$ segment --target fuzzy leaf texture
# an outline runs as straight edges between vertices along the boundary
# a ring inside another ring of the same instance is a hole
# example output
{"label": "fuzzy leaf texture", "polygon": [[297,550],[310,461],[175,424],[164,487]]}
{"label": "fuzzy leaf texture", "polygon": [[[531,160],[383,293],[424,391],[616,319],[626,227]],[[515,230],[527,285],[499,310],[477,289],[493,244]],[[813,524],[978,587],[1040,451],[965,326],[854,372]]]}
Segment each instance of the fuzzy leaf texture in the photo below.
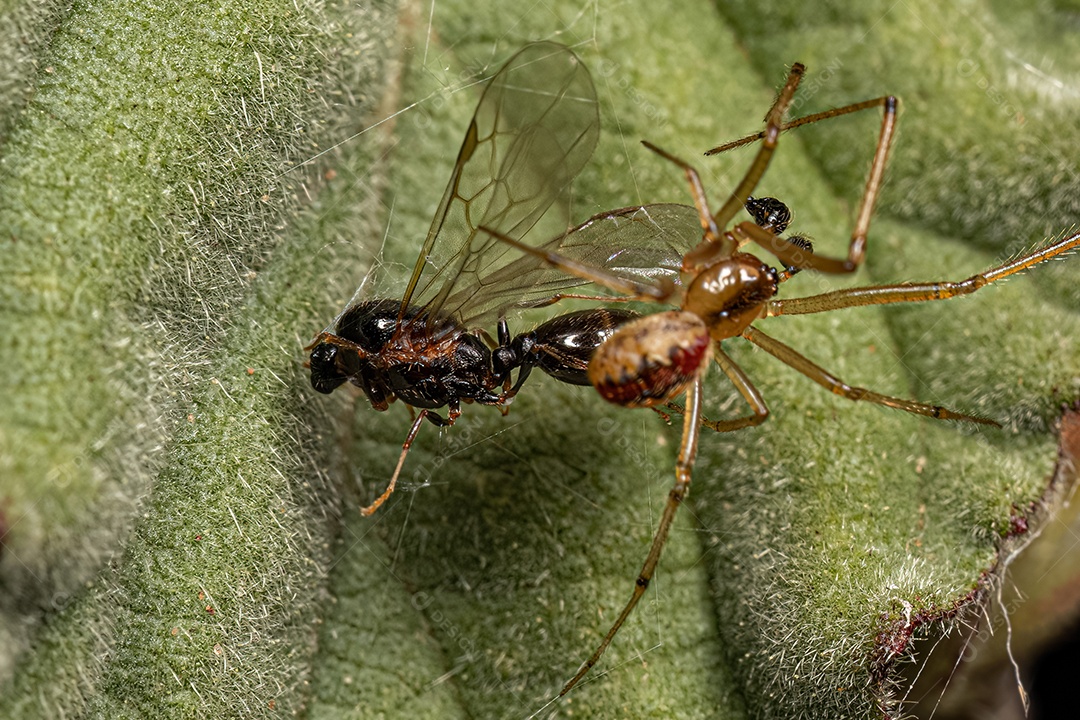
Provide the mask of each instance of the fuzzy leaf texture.
{"label": "fuzzy leaf texture", "polygon": [[[983,582],[1015,515],[1040,502],[1058,457],[1054,428],[1062,404],[1080,397],[1080,257],[1064,258],[960,300],[765,320],[760,326],[850,383],[998,419],[1001,430],[942,423],[837,397],[742,341],[728,343],[773,413],[759,429],[702,436],[694,481],[649,592],[587,681],[560,703],[547,704],[592,650],[628,597],[671,483],[680,430],[651,413],[610,407],[592,391],[533,376],[507,416],[472,404],[447,432],[425,426],[408,459],[403,486],[372,519],[358,516],[389,478],[410,420],[400,404],[381,414],[343,389],[326,398],[309,389],[302,349],[375,269],[364,293],[403,285],[444,187],[484,79],[526,41],[549,39],[573,46],[591,70],[601,104],[602,140],[572,193],[571,218],[638,203],[690,201],[682,172],[638,145],[644,138],[697,165],[715,208],[747,169],[752,149],[703,159],[703,150],[756,130],[791,62],[809,66],[793,115],[892,93],[902,98],[900,130],[871,232],[866,266],[851,280],[803,273],[782,287],[785,298],[871,283],[963,279],[1073,228],[1080,215],[1076,9],[1059,2],[1020,12],[1002,3],[748,3],[434,4],[162,3],[11,3],[0,14],[3,154],[0,181],[0,535],[0,717],[565,717],[875,717],[896,712],[908,686],[909,646],[882,662],[879,633],[908,617],[944,615]],[[843,254],[881,119],[876,110],[787,132],[759,192],[785,200],[819,253]],[[706,386],[706,414],[717,419],[744,413],[743,400],[714,372]],[[919,629],[930,636],[948,630],[948,618]],[[545,316],[510,318],[519,332]]]}

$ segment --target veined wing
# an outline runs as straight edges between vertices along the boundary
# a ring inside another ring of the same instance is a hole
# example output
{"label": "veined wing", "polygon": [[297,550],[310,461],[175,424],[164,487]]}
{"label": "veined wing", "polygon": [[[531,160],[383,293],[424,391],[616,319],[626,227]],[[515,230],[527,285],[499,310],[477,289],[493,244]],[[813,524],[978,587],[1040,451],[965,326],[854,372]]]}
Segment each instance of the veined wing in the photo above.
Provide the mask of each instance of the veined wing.
{"label": "veined wing", "polygon": [[[540,248],[592,267],[601,268],[634,281],[656,284],[664,277],[678,285],[683,255],[702,241],[702,229],[699,215],[695,207],[678,204],[653,204],[623,208],[598,214],[576,227],[542,244]],[[467,287],[463,287],[446,301],[444,309],[460,319],[468,327],[485,327],[488,321],[513,310],[545,305],[553,296],[572,288],[588,285],[586,281],[549,266],[534,255],[520,255],[515,260],[483,276]],[[602,289],[590,286],[590,292],[604,293]]]}
{"label": "veined wing", "polygon": [[408,305],[422,305],[421,315],[432,317],[447,315],[445,304],[451,295],[518,257],[509,246],[477,228],[486,226],[520,240],[571,182],[591,155],[599,135],[598,104],[588,70],[570,49],[551,42],[529,44],[510,59],[491,80],[483,94],[468,129],[446,191],[433,220],[402,301],[402,315]]}

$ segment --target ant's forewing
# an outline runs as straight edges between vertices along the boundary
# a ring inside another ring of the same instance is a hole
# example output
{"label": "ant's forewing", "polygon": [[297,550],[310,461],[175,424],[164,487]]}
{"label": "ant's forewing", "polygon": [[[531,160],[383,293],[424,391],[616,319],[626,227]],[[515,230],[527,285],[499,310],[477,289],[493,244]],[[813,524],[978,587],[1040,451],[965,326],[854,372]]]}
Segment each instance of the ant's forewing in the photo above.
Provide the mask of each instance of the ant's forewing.
{"label": "ant's forewing", "polygon": [[[700,242],[702,232],[698,212],[694,207],[678,204],[654,204],[617,209],[598,214],[572,229],[540,245],[539,250],[553,253],[586,266],[605,270],[628,280],[655,285],[667,282],[678,286],[683,255]],[[521,256],[486,274],[477,282],[461,288],[445,302],[443,309],[458,318],[468,327],[485,326],[487,321],[510,310],[543,306],[568,289],[584,285],[588,282],[551,266],[532,254]],[[589,289],[604,292],[595,285]]]}
{"label": "ant's forewing", "polygon": [[430,227],[402,301],[402,317],[409,305],[424,307],[418,316],[429,321],[448,316],[443,304],[457,291],[518,256],[506,245],[477,228],[486,226],[520,240],[568,186],[590,157],[599,137],[598,103],[588,70],[571,50],[555,43],[543,42],[528,45],[511,58],[486,87],[467,131],[448,186]]}

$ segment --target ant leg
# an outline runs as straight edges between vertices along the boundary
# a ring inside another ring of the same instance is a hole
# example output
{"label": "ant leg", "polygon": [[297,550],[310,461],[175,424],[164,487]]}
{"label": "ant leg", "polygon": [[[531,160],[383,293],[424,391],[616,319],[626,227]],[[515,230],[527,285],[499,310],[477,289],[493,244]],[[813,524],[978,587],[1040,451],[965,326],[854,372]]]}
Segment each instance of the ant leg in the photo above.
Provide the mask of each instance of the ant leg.
{"label": "ant leg", "polygon": [[[633,300],[663,302],[667,301],[675,292],[675,285],[668,278],[662,278],[660,285],[653,285],[632,281],[601,269],[586,265],[557,254],[527,245],[488,227],[482,226],[478,229],[526,253],[540,258],[549,265],[566,273],[628,296]],[[603,297],[604,302],[611,298]]]}
{"label": "ant leg", "polygon": [[361,514],[365,517],[372,515],[389,497],[393,492],[407,455],[423,421],[428,414],[428,409],[423,409],[416,417],[402,446],[402,450],[396,467],[386,489],[372,504],[361,509]]}
{"label": "ant leg", "polygon": [[[461,414],[460,404],[452,402],[449,407],[447,419],[445,419],[428,409],[423,409],[417,414],[402,446],[402,451],[395,469],[386,489],[371,505],[361,508],[360,512],[365,517],[372,515],[389,497],[394,490],[407,455],[424,419],[439,427],[451,427]],[[409,405],[411,414],[413,407]]]}
{"label": "ant leg", "polygon": [[787,265],[801,269],[811,269],[832,274],[844,274],[853,272],[863,263],[872,213],[880,190],[890,148],[895,135],[897,100],[890,96],[884,100],[884,113],[878,141],[850,240],[847,259],[837,259],[805,252],[795,244],[771,233],[750,222],[739,223],[732,231],[737,238],[752,240],[770,252]]}
{"label": "ant leg", "polygon": [[[506,407],[506,412],[502,413],[505,415],[509,411],[508,405],[516,395],[527,379],[531,375],[532,365],[524,365],[518,369],[518,378],[511,388],[505,390],[501,397],[505,403],[499,408]],[[507,382],[511,381],[508,376]]]}
{"label": "ant leg", "polygon": [[1050,245],[959,282],[944,282],[874,286],[841,290],[803,298],[770,301],[765,308],[764,317],[824,312],[838,309],[870,305],[941,300],[972,293],[989,284],[1080,247],[1080,233],[1074,233]]}
{"label": "ant leg", "polygon": [[646,590],[652,578],[669,534],[675,514],[687,496],[691,480],[691,473],[697,452],[697,443],[700,432],[700,410],[702,395],[702,373],[698,373],[687,392],[683,434],[676,466],[676,481],[670,492],[648,554],[637,579],[630,599],[596,650],[559,693],[560,697],[566,695],[588,672],[595,665],[627,618],[636,606]]}
{"label": "ant leg", "polygon": [[790,347],[752,327],[748,327],[742,334],[743,337],[783,362],[834,393],[855,401],[867,401],[912,413],[943,420],[963,421],[1000,427],[999,423],[989,419],[956,412],[942,407],[880,394],[863,388],[850,386],[843,382]]}
{"label": "ant leg", "polygon": [[[782,124],[780,128],[782,132],[804,125],[884,105],[888,98],[887,96],[871,99],[801,117]],[[705,156],[714,156],[745,145],[765,137],[765,130],[755,133],[713,148],[705,152]]]}
{"label": "ant leg", "polygon": [[782,125],[783,116],[791,102],[795,91],[805,71],[805,67],[800,62],[792,65],[786,81],[768,115],[766,127],[762,135],[763,141],[758,153],[746,174],[726,202],[714,216],[714,222],[719,227],[725,227],[745,205],[747,200],[766,170],[777,145]]}
{"label": "ant leg", "polygon": [[[752,410],[752,414],[734,419],[717,421],[710,420],[702,416],[700,420],[703,426],[717,432],[729,432],[759,425],[769,417],[769,410],[762,396],[745,373],[720,347],[720,343],[716,342],[713,347],[714,359],[734,386],[738,390]],[[685,411],[678,403],[670,402],[665,406],[676,414],[684,415]]]}

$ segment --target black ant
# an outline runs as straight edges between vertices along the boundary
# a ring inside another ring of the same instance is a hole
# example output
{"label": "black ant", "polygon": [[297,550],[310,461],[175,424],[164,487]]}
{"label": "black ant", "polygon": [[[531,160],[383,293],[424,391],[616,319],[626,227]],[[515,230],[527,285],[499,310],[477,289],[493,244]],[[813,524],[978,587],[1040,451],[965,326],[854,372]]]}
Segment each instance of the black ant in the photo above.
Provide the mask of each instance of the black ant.
{"label": "black ant", "polygon": [[[523,237],[586,163],[598,140],[599,122],[595,92],[587,69],[569,49],[550,43],[537,43],[523,48],[492,77],[477,106],[445,192],[401,300],[373,299],[350,305],[308,348],[312,387],[327,394],[347,381],[360,387],[376,410],[385,410],[396,398],[419,411],[403,444],[401,455],[385,491],[361,512],[371,515],[392,493],[410,447],[425,419],[438,426],[451,426],[460,415],[462,401],[506,408],[533,365],[568,381],[587,385],[583,370],[589,358],[572,358],[557,359],[567,331],[566,322],[539,327],[526,337],[511,339],[505,318],[507,308],[541,306],[558,300],[557,291],[583,282],[558,276],[534,260],[506,262],[504,246],[476,230],[482,221],[508,236]],[[577,317],[575,332],[591,333],[594,348],[624,317],[594,310],[588,317]],[[494,355],[475,328],[492,313],[498,315],[498,345]],[[509,387],[513,368],[520,367],[518,385]],[[445,419],[433,410],[447,406]]]}
{"label": "black ant", "polygon": [[[646,142],[646,147],[684,169],[696,208],[700,241],[681,258],[682,282],[642,282],[601,267],[590,267],[551,249],[528,246],[494,228],[483,228],[495,237],[568,274],[619,293],[630,299],[678,305],[679,309],[638,317],[620,326],[594,353],[586,375],[605,399],[627,407],[670,407],[685,415],[675,474],[676,478],[629,601],[594,652],[558,694],[566,695],[594,666],[647,589],[665,545],[676,512],[688,494],[701,426],[724,432],[761,424],[770,414],[762,395],[722,347],[722,342],[740,336],[837,394],[935,418],[1000,426],[995,421],[920,402],[893,397],[846,384],[798,352],[754,327],[755,321],[772,316],[823,312],[866,305],[942,300],[973,291],[1080,246],[1080,232],[960,282],[909,283],[846,289],[802,298],[774,299],[781,283],[802,269],[842,275],[856,270],[864,260],[871,217],[880,188],[897,121],[897,98],[886,96],[818,113],[784,123],[783,118],[804,73],[804,65],[795,63],[766,118],[766,130],[711,150],[709,155],[762,139],[761,148],[741,181],[717,213],[711,213],[699,175],[692,166]],[[776,200],[751,198],[774,153],[782,130],[878,106],[884,110],[881,128],[845,259],[836,259],[813,253],[812,245],[804,237],[781,238],[790,216],[786,206]],[[712,359],[749,404],[750,415],[722,421],[706,421],[701,414],[703,380]],[[786,268],[780,272],[740,248],[752,241],[777,257]],[[756,222],[741,222],[724,229],[745,206]],[[681,394],[685,394],[684,408],[672,403]]]}
{"label": "black ant", "polygon": [[[521,257],[479,228],[481,224],[508,238],[523,237],[585,165],[599,137],[598,105],[590,73],[570,49],[545,41],[525,46],[494,75],[483,93],[467,131],[447,187],[401,300],[371,299],[349,305],[307,348],[313,388],[327,394],[348,381],[360,388],[376,410],[385,411],[395,399],[419,410],[402,446],[398,462],[384,492],[360,512],[369,516],[391,496],[414,438],[425,419],[438,426],[453,426],[464,402],[495,406],[504,412],[534,367],[565,383],[589,385],[586,369],[593,352],[616,328],[639,315],[627,310],[599,308],[563,314],[524,334],[512,338],[505,318],[509,310],[547,306],[565,298],[621,300],[561,292],[586,282],[552,268],[533,256]],[[698,236],[693,208],[679,205],[659,205],[605,212],[542,245],[544,250],[590,266],[617,268],[628,278],[646,279],[665,265],[674,276],[682,253]],[[497,320],[497,343],[483,331],[484,322]],[[446,418],[434,411],[447,406]]]}

